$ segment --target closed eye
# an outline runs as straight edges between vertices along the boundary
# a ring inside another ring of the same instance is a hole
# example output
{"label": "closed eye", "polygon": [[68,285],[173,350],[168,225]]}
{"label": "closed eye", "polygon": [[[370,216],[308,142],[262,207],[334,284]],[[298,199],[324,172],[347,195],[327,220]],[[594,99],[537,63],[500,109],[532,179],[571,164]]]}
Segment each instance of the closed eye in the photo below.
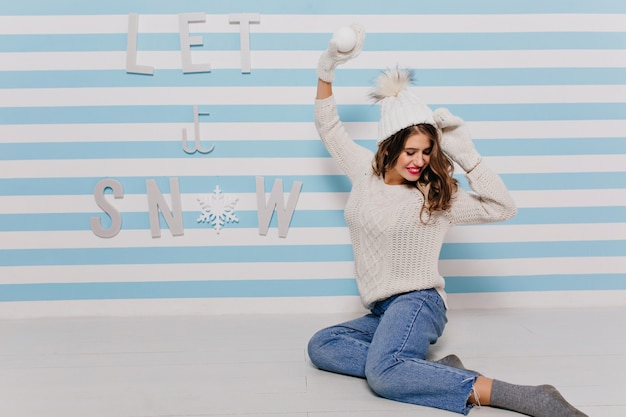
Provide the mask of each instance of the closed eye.
{"label": "closed eye", "polygon": [[[417,152],[417,150],[412,149],[408,149],[404,151],[408,156],[412,156],[416,154]],[[425,149],[422,153],[425,155],[430,155],[432,151],[432,147],[431,147],[427,149]]]}

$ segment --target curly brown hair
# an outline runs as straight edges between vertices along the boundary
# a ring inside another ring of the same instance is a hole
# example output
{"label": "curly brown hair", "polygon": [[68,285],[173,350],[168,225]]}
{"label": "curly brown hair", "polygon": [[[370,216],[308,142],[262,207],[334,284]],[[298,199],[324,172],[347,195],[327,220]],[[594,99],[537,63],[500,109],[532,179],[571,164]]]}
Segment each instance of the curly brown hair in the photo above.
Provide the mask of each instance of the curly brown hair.
{"label": "curly brown hair", "polygon": [[426,210],[429,215],[436,211],[446,210],[450,207],[452,197],[458,186],[458,182],[453,176],[454,165],[443,152],[440,147],[439,140],[440,136],[437,128],[430,124],[422,123],[405,128],[380,143],[373,162],[373,170],[376,175],[384,177],[385,173],[394,168],[400,154],[404,149],[407,138],[413,134],[421,132],[431,139],[432,148],[430,154],[430,161],[416,182],[405,182],[408,187],[417,187],[424,196],[424,204],[421,210],[422,214]]}

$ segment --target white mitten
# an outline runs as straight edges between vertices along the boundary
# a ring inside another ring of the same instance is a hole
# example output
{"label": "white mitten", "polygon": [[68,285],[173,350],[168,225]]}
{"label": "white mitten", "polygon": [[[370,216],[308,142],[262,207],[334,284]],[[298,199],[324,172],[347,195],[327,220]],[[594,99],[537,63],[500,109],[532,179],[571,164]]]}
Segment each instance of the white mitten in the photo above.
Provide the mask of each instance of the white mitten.
{"label": "white mitten", "polygon": [[354,24],[349,27],[355,32],[356,38],[356,42],[355,46],[352,50],[345,52],[340,52],[334,35],[329,42],[327,50],[323,52],[318,61],[317,74],[320,79],[330,83],[334,81],[334,71],[337,66],[350,60],[358,56],[360,53],[363,47],[365,36],[365,32],[363,27],[357,24]]}
{"label": "white mitten", "polygon": [[433,113],[433,117],[435,122],[442,133],[441,142],[441,149],[466,172],[469,172],[479,164],[481,160],[480,154],[476,151],[469,132],[463,120],[459,117],[454,115],[447,109],[443,108],[438,108]]}

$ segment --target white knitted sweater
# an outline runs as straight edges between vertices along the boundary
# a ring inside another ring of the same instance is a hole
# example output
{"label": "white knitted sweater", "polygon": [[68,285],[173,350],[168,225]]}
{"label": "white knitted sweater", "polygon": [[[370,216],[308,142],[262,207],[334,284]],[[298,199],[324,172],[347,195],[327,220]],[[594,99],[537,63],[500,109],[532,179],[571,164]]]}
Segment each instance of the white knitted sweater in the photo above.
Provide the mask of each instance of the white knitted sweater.
{"label": "white knitted sweater", "polygon": [[315,120],[319,134],[329,152],[352,183],[352,188],[345,210],[345,215],[353,247],[356,279],[362,302],[366,308],[371,308],[374,303],[394,295],[411,291],[434,288],[446,299],[444,288],[445,282],[438,270],[439,255],[445,235],[452,225],[504,221],[514,216],[516,212],[515,204],[500,178],[482,162],[467,175],[473,194],[459,188],[454,196],[450,209],[434,213],[426,225],[419,218],[423,197],[419,190],[402,185],[387,185],[382,178],[375,175],[372,168],[373,152],[355,143],[346,131],[339,118],[333,96],[315,102]]}

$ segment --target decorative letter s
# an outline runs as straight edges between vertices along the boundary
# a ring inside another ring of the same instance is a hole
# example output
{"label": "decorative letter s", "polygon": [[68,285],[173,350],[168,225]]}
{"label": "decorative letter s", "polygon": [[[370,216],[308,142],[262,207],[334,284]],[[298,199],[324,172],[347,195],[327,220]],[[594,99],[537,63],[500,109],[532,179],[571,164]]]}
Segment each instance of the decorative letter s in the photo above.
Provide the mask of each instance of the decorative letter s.
{"label": "decorative letter s", "polygon": [[90,221],[92,230],[96,236],[103,238],[111,238],[117,235],[121,229],[122,221],[120,213],[105,199],[104,194],[106,189],[109,188],[113,191],[115,199],[123,198],[123,189],[121,184],[117,181],[113,179],[103,179],[97,183],[94,189],[94,197],[97,204],[111,219],[111,227],[107,229],[103,228],[101,223],[101,219],[97,216],[91,217]]}

